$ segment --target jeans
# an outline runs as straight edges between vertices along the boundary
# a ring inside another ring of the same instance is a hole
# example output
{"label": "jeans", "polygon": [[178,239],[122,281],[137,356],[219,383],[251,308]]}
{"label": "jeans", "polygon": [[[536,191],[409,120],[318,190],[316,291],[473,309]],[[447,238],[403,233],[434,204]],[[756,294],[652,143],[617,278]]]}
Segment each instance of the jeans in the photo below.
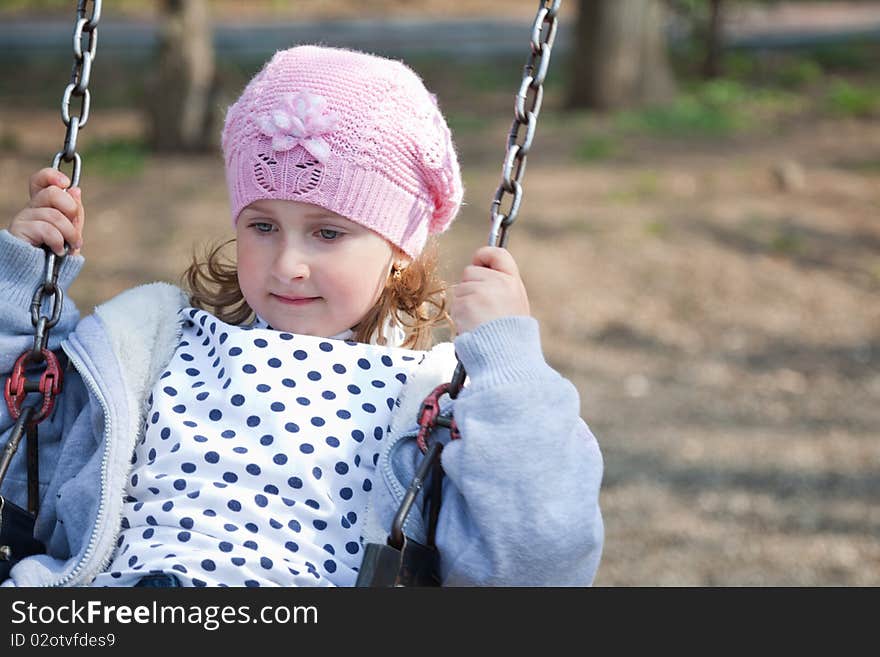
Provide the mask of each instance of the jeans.
{"label": "jeans", "polygon": [[161,573],[153,573],[142,577],[133,587],[166,588],[180,587],[181,585],[177,577],[173,575]]}

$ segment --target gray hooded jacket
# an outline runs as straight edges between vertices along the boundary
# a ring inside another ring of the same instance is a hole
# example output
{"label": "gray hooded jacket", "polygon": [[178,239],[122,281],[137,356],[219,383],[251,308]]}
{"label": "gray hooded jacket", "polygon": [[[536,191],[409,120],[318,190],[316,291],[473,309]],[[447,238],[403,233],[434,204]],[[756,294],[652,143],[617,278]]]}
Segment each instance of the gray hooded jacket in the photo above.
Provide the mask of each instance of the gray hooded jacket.
{"label": "gray hooded jacket", "polygon": [[[441,455],[446,477],[436,539],[444,586],[584,586],[593,583],[605,537],[598,499],[603,466],[596,440],[580,416],[579,396],[573,385],[544,362],[536,320],[524,317],[507,317],[490,322],[432,349],[401,392],[377,468],[382,482],[370,491],[363,541],[384,543],[392,520],[422,457],[414,439],[420,403],[434,387],[451,378],[457,352],[470,377],[456,401],[443,404],[444,413],[452,406],[463,439],[449,442],[442,429],[436,437],[447,443]],[[184,293],[172,285],[156,283],[134,288],[105,303],[83,319],[66,296],[58,325],[51,330],[49,347],[68,356],[63,390],[50,417],[40,424],[40,478],[41,508],[34,531],[47,547],[46,553],[19,561],[4,586],[85,586],[109,564],[117,541],[132,452],[142,432],[149,393],[177,347],[181,331],[177,310],[188,304]],[[18,356],[33,345],[30,304],[43,268],[44,253],[4,231],[0,231],[0,372],[5,380]],[[18,505],[26,504],[25,449],[18,450],[1,492]],[[58,282],[65,291],[84,264],[79,255],[64,260]],[[421,513],[412,511],[404,528],[407,535],[424,543],[426,526]],[[0,443],[6,444],[14,424],[4,404],[0,410]]]}

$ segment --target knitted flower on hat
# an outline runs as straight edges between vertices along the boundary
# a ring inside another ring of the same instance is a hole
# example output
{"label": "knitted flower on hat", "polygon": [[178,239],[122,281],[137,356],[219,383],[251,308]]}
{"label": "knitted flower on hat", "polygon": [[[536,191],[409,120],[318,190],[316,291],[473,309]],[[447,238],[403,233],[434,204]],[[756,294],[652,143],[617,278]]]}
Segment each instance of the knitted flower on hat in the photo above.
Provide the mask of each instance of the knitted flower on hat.
{"label": "knitted flower on hat", "polygon": [[338,122],[336,113],[326,111],[327,101],[322,97],[306,91],[297,93],[286,94],[275,109],[257,119],[258,124],[264,135],[272,138],[272,149],[278,152],[289,150],[299,145],[313,155],[318,162],[325,163],[330,153],[330,145],[321,136],[334,130]]}
{"label": "knitted flower on hat", "polygon": [[222,140],[233,222],[245,206],[261,198],[294,200],[316,204],[373,230],[414,258],[421,252],[428,235],[446,230],[461,206],[463,190],[458,160],[450,131],[434,97],[416,73],[402,62],[350,50],[313,46],[301,46],[278,52],[249,83],[238,100],[228,109]]}

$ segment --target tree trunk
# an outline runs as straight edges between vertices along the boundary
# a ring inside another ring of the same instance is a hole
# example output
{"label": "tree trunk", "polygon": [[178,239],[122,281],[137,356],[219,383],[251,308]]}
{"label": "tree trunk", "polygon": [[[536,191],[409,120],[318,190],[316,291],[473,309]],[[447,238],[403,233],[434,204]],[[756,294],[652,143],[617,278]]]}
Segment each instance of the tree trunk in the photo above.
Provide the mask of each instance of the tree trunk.
{"label": "tree trunk", "polygon": [[709,14],[706,29],[706,55],[703,68],[704,78],[718,78],[723,72],[722,54],[723,50],[722,20],[723,0],[710,0]]}
{"label": "tree trunk", "polygon": [[162,0],[164,19],[160,35],[159,50],[153,73],[147,80],[145,105],[148,122],[148,142],[154,150],[169,152],[190,152],[210,150],[216,146],[216,125],[213,99],[217,90],[212,34],[206,0]]}
{"label": "tree trunk", "polygon": [[572,83],[568,97],[569,108],[618,109],[668,99],[674,92],[675,85],[669,64],[665,32],[666,16],[663,0],[581,0],[575,40]]}

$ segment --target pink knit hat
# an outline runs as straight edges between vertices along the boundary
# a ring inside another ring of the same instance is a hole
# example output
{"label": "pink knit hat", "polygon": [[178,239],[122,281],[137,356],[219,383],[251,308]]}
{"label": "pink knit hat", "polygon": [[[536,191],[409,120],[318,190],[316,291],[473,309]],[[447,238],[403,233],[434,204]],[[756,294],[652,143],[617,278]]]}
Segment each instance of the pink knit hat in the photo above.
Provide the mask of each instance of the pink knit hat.
{"label": "pink knit hat", "polygon": [[301,46],[278,52],[252,80],[227,113],[222,138],[233,223],[243,208],[258,199],[287,199],[315,204],[374,230],[414,258],[421,252],[428,235],[442,232],[449,226],[461,205],[463,189],[455,147],[434,95],[428,92],[419,76],[403,63],[355,51],[317,46]]}

